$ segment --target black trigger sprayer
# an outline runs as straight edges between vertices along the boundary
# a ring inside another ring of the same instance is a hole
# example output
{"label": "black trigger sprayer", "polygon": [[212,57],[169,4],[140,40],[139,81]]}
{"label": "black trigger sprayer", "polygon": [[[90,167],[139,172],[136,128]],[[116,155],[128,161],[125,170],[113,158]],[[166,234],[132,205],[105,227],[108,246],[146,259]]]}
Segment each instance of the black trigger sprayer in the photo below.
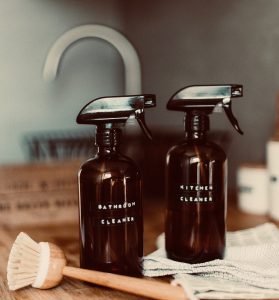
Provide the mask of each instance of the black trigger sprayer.
{"label": "black trigger sprayer", "polygon": [[146,136],[151,139],[151,134],[145,123],[144,110],[156,106],[156,95],[149,94],[139,95],[98,98],[88,103],[80,112],[77,117],[77,124],[91,124],[96,125],[96,144],[98,148],[97,155],[83,164],[79,172],[79,204],[80,226],[80,263],[83,268],[136,276],[141,276],[141,264],[143,252],[143,228],[141,190],[142,182],[139,170],[133,161],[119,152],[119,147],[121,135],[121,129],[130,117],[135,117]]}
{"label": "black trigger sprayer", "polygon": [[180,111],[184,111],[190,120],[192,115],[208,115],[214,112],[219,112],[223,108],[230,122],[237,132],[244,134],[240,128],[237,120],[232,112],[231,102],[232,98],[241,97],[243,96],[243,85],[232,84],[234,85],[227,85],[189,86],[180,90],[173,95],[169,101],[167,105],[167,109],[171,110]]}
{"label": "black trigger sprayer", "polygon": [[104,97],[93,100],[83,107],[83,108],[78,115],[76,120],[78,124],[89,124],[96,125],[98,131],[98,127],[105,129],[112,130],[119,127],[119,125],[124,125],[129,118],[134,115],[143,131],[148,138],[152,139],[151,134],[145,122],[144,108],[156,107],[156,100],[155,95],[149,94],[143,95],[120,96],[108,97]]}
{"label": "black trigger sprayer", "polygon": [[167,155],[166,180],[167,213],[166,220],[166,250],[169,258],[190,263],[199,263],[223,257],[225,247],[227,184],[227,160],[226,155],[221,147],[207,140],[206,133],[209,129],[209,114],[223,109],[232,125],[239,133],[243,134],[236,119],[232,113],[231,100],[237,97],[243,97],[243,85],[233,84],[225,84],[223,85],[189,86],[181,89],[172,96],[167,105],[167,109],[185,112],[185,126],[186,138],[179,144],[171,148]]}

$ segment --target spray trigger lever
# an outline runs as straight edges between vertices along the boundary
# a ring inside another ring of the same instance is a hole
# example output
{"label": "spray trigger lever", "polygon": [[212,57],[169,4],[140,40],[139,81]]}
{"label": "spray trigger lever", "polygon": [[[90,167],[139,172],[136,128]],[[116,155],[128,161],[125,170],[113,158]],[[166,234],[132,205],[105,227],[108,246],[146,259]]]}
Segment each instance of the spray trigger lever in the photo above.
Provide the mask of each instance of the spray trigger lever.
{"label": "spray trigger lever", "polygon": [[137,120],[140,126],[144,133],[147,137],[148,138],[151,140],[152,140],[152,136],[150,131],[147,126],[145,122],[145,117],[143,109],[139,109],[135,110],[135,117]]}
{"label": "spray trigger lever", "polygon": [[222,107],[223,107],[226,114],[233,127],[241,134],[243,134],[243,132],[240,127],[237,120],[233,114],[232,112],[231,103],[231,99],[228,97],[227,97],[222,100]]}

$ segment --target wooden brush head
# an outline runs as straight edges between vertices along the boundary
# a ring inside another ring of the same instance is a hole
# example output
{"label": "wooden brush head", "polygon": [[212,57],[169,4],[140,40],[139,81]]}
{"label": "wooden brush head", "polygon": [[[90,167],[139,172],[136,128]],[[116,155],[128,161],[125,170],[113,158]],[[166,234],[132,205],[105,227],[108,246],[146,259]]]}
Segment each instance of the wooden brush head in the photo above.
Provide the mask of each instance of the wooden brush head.
{"label": "wooden brush head", "polygon": [[51,243],[42,242],[38,243],[34,242],[26,233],[20,233],[17,237],[12,247],[9,257],[7,268],[7,276],[9,289],[14,290],[31,285],[36,288],[45,289],[51,288],[59,284],[63,277],[63,269],[66,264],[66,259],[62,250],[57,246]]}
{"label": "wooden brush head", "polygon": [[42,285],[37,287],[38,288],[42,289],[46,289],[54,287],[58,285],[61,281],[63,277],[63,268],[65,267],[66,263],[66,258],[63,251],[59,247],[54,244],[50,243],[48,243],[50,251],[50,253],[48,267],[47,273],[45,279],[43,280]]}

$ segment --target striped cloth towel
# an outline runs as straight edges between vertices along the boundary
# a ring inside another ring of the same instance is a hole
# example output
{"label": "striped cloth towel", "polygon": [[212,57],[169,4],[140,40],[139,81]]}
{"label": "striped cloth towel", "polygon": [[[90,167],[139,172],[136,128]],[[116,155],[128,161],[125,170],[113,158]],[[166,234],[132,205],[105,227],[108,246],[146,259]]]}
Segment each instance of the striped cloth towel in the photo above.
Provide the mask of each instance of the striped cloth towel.
{"label": "striped cloth towel", "polygon": [[144,258],[144,276],[160,276],[171,275],[175,278],[173,284],[178,284],[185,288],[186,293],[191,285],[194,294],[200,298],[236,298],[240,299],[249,298],[279,298],[279,230],[273,223],[267,223],[250,229],[227,233],[227,246],[225,256],[223,260],[215,260],[198,264],[191,264],[174,261],[167,258],[164,247],[164,234],[160,235],[157,242],[158,246],[157,250]]}

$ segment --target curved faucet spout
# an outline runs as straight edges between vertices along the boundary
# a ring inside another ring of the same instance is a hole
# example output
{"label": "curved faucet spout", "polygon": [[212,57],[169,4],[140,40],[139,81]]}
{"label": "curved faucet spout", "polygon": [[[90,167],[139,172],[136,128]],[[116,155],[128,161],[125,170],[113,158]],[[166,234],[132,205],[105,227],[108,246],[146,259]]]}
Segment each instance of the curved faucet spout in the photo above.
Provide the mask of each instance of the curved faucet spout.
{"label": "curved faucet spout", "polygon": [[62,35],[54,44],[50,50],[45,63],[43,74],[45,80],[51,81],[56,78],[61,58],[66,49],[72,44],[80,39],[89,38],[98,38],[106,41],[116,48],[122,57],[124,65],[125,77],[125,94],[141,94],[141,69],[139,57],[135,49],[128,39],[114,29],[101,25],[91,24],[93,25],[84,25],[73,28]]}

